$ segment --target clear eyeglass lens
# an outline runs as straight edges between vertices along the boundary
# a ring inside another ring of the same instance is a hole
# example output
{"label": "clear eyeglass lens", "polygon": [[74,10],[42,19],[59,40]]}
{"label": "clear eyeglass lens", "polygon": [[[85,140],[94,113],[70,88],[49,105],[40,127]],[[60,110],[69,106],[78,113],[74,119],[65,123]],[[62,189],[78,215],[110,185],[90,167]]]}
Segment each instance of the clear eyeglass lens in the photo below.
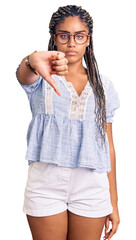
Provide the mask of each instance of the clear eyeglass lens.
{"label": "clear eyeglass lens", "polygon": [[[85,41],[86,43],[87,37],[87,35],[83,34],[77,34],[76,33],[75,38],[76,43],[83,44]],[[69,41],[69,35],[67,34],[58,34],[57,37],[58,42],[63,43],[61,44],[66,43]]]}

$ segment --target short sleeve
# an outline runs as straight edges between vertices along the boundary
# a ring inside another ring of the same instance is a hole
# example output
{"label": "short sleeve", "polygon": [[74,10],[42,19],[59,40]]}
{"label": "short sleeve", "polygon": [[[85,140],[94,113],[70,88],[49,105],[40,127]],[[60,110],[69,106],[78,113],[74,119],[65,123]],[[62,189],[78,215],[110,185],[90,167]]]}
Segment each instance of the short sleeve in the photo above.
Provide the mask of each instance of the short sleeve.
{"label": "short sleeve", "polygon": [[31,94],[33,94],[39,86],[43,78],[39,75],[38,79],[33,83],[29,85],[22,84],[19,80],[17,76],[17,71],[20,65],[20,63],[16,71],[16,77],[19,83],[25,91],[28,97],[29,98]]}
{"label": "short sleeve", "polygon": [[108,82],[106,98],[107,98],[106,101],[106,105],[107,123],[112,122],[113,122],[113,118],[115,114],[115,110],[120,107],[120,102],[118,94],[115,89],[113,84],[110,79]]}

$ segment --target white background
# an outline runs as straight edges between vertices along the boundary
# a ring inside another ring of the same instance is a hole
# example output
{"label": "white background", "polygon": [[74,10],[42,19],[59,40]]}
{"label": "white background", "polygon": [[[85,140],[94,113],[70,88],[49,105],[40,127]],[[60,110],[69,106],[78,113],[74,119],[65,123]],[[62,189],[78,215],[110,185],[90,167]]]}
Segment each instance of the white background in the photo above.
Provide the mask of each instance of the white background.
{"label": "white background", "polygon": [[22,210],[23,204],[24,190],[26,182],[28,165],[25,159],[26,145],[26,136],[28,125],[31,119],[31,113],[28,100],[25,92],[16,80],[15,73],[16,69],[23,58],[35,50],[47,50],[49,35],[49,30],[48,26],[52,13],[56,11],[58,7],[70,4],[80,5],[88,11],[94,20],[93,38],[95,55],[99,68],[100,73],[106,75],[111,79],[120,98],[120,109],[116,110],[113,126],[113,135],[116,153],[117,165],[117,174],[119,207],[121,222],[118,231],[112,239],[134,239],[135,220],[136,208],[136,198],[134,194],[135,189],[136,157],[135,151],[136,147],[136,143],[135,139],[136,133],[136,116],[135,111],[136,83],[135,65],[136,53],[136,35],[135,26],[136,18],[134,1],[117,0],[113,0],[63,1],[41,1],[31,1],[25,0],[19,1],[13,0],[11,1],[7,0],[0,6],[1,10],[0,19],[1,26],[0,51],[0,84],[1,88],[0,101],[0,109],[1,113],[0,122],[1,148],[0,155],[1,159],[0,186],[0,203],[1,235],[3,240],[13,239],[16,240],[31,240],[31,234],[27,222],[26,217]]}

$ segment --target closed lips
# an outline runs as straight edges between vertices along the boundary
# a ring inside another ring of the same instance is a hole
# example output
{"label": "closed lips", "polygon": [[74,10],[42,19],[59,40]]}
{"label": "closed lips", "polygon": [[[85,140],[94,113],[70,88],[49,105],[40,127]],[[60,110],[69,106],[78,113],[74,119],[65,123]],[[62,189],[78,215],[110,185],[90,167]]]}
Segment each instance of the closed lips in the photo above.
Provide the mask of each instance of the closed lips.
{"label": "closed lips", "polygon": [[75,51],[66,51],[66,53],[78,53]]}
{"label": "closed lips", "polygon": [[68,56],[74,56],[78,53],[74,51],[68,51],[64,53]]}

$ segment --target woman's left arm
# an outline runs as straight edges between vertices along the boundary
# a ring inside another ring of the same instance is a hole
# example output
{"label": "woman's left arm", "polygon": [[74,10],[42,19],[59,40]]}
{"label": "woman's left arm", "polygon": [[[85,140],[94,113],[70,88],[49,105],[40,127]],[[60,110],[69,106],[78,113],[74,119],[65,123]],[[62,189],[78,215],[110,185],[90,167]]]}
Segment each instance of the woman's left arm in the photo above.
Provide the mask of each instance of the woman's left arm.
{"label": "woman's left arm", "polygon": [[112,123],[107,123],[107,134],[109,145],[110,156],[111,164],[111,171],[107,174],[108,176],[110,188],[110,192],[111,202],[113,209],[113,213],[108,216],[107,217],[105,225],[108,231],[109,227],[109,221],[113,222],[112,223],[112,227],[111,231],[107,233],[108,238],[105,239],[110,239],[116,232],[118,228],[118,226],[120,222],[120,220],[118,208],[118,196],[117,191],[116,174],[116,158],[114,145],[113,141],[112,130]]}

